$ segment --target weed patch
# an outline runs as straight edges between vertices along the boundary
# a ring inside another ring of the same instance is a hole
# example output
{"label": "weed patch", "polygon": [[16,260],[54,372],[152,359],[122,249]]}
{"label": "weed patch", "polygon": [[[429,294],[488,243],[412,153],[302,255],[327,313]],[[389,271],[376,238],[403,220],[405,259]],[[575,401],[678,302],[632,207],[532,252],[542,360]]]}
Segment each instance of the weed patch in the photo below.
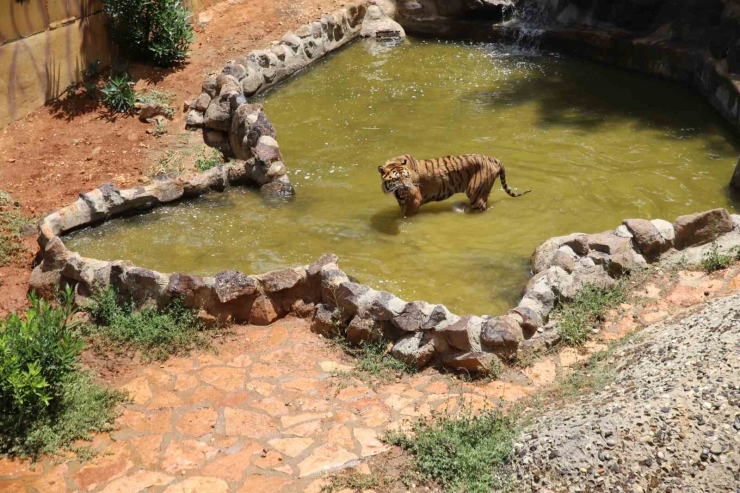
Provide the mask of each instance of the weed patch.
{"label": "weed patch", "polygon": [[711,273],[717,271],[725,269],[739,256],[740,252],[738,249],[733,249],[726,253],[721,253],[717,243],[713,242],[707,251],[704,252],[701,262],[701,266],[707,273]]}
{"label": "weed patch", "polygon": [[346,374],[349,376],[354,376],[364,380],[368,378],[377,380],[383,377],[400,373],[412,374],[417,372],[416,368],[402,361],[395,358],[389,354],[389,342],[365,342],[355,345],[351,344],[343,336],[339,336],[333,341],[341,347],[346,354],[354,358],[355,362],[354,370]]}
{"label": "weed patch", "polygon": [[9,194],[0,190],[0,266],[6,266],[12,264],[19,256],[23,254],[26,250],[22,242],[21,231],[23,227],[30,223],[21,214],[19,205],[14,202]]}
{"label": "weed patch", "polygon": [[578,295],[571,301],[560,305],[558,327],[561,338],[564,344],[572,346],[581,346],[586,342],[592,329],[603,320],[608,310],[626,301],[626,291],[621,283],[607,291],[592,285],[586,285]]}
{"label": "weed patch", "polygon": [[203,332],[203,328],[196,318],[194,311],[186,307],[180,301],[175,301],[165,308],[141,307],[132,301],[120,302],[114,289],[110,288],[95,295],[91,304],[87,309],[94,320],[94,324],[84,328],[83,332],[90,340],[96,350],[101,351],[109,348],[120,354],[133,350],[139,350],[145,360],[166,360],[170,355],[185,353],[192,349],[209,347],[208,339]]}
{"label": "weed patch", "polygon": [[197,170],[202,171],[206,171],[215,167],[219,166],[224,163],[224,159],[219,151],[214,149],[212,153],[211,157],[207,157],[203,153],[196,161],[194,165]]}
{"label": "weed patch", "polygon": [[181,176],[184,172],[184,168],[181,157],[175,153],[168,152],[161,156],[156,165],[149,167],[146,174],[152,179],[157,176],[164,175]]}
{"label": "weed patch", "polygon": [[386,438],[387,443],[399,446],[411,454],[416,471],[424,479],[438,483],[447,491],[464,491],[468,493],[486,493],[506,486],[506,469],[512,458],[513,442],[517,433],[517,420],[515,416],[494,410],[490,410],[478,415],[465,412],[458,416],[437,416],[430,420],[419,420],[414,423],[411,434],[397,432],[389,434]]}

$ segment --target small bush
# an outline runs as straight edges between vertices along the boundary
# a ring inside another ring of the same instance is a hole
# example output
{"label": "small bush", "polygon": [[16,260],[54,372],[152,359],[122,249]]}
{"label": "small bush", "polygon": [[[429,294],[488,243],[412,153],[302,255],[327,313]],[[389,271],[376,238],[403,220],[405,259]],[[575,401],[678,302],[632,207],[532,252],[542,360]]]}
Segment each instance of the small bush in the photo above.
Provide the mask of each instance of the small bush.
{"label": "small bush", "polygon": [[214,149],[210,158],[207,158],[203,153],[196,161],[194,166],[197,170],[202,171],[206,171],[213,168],[225,163],[221,153],[218,150]]}
{"label": "small bush", "polygon": [[718,244],[715,241],[704,254],[701,261],[702,268],[708,273],[710,273],[727,268],[737,256],[737,251],[726,253],[720,253]]}
{"label": "small bush", "polygon": [[133,113],[135,109],[135,105],[137,101],[137,95],[133,86],[134,84],[128,73],[122,73],[115,76],[111,76],[107,83],[103,86],[101,90],[104,96],[102,101],[113,113]]}
{"label": "small bush", "polygon": [[22,243],[21,230],[28,222],[21,214],[20,206],[12,200],[11,196],[5,192],[0,190],[0,267],[10,265],[26,250]]}
{"label": "small bush", "polygon": [[444,491],[475,493],[487,493],[496,488],[504,488],[506,481],[504,471],[512,457],[513,443],[517,430],[515,417],[493,410],[477,415],[466,413],[456,417],[446,416],[437,416],[430,420],[420,420],[414,423],[411,435],[398,432],[390,434],[385,438],[389,443],[399,446],[413,455],[415,469],[423,478],[436,482],[443,487]]}
{"label": "small bush", "polygon": [[40,454],[53,453],[77,439],[86,437],[90,432],[103,430],[112,419],[115,405],[121,398],[119,394],[95,387],[89,375],[79,373],[79,356],[84,344],[74,333],[75,324],[70,321],[75,312],[72,308],[73,296],[72,290],[67,288],[57,306],[29,294],[30,307],[23,315],[13,314],[0,324],[0,453],[36,457]]}
{"label": "small bush", "polygon": [[104,11],[108,19],[109,29],[112,38],[126,56],[140,60],[151,61],[160,66],[169,66],[181,62],[186,59],[189,53],[189,46],[194,40],[193,29],[189,22],[190,13],[179,0],[104,0]]}
{"label": "small bush", "polygon": [[168,356],[185,352],[196,347],[208,347],[208,341],[202,333],[202,326],[197,320],[194,312],[177,300],[162,310],[151,307],[141,307],[132,301],[120,303],[117,293],[112,287],[95,295],[92,304],[87,309],[96,324],[85,329],[85,335],[90,337],[95,348],[101,350],[110,347],[115,351],[120,353],[130,350],[139,350],[145,359],[165,360]]}
{"label": "small bush", "polygon": [[626,293],[622,285],[620,283],[615,287],[604,291],[592,285],[586,285],[578,295],[571,301],[560,306],[560,319],[558,323],[558,330],[564,344],[572,346],[579,346],[585,343],[591,331],[604,317],[609,309],[617,306],[626,301]]}

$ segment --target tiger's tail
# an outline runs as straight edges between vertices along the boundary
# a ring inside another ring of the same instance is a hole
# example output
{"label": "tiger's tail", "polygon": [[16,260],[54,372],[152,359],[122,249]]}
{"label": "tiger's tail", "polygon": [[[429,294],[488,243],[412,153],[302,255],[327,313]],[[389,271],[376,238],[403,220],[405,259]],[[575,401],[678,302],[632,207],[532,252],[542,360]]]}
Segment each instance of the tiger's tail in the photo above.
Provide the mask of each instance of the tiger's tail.
{"label": "tiger's tail", "polygon": [[508,186],[506,182],[504,165],[500,165],[500,175],[501,183],[506,193],[512,197],[520,197],[531,192],[531,190],[527,190],[521,193],[514,193]]}

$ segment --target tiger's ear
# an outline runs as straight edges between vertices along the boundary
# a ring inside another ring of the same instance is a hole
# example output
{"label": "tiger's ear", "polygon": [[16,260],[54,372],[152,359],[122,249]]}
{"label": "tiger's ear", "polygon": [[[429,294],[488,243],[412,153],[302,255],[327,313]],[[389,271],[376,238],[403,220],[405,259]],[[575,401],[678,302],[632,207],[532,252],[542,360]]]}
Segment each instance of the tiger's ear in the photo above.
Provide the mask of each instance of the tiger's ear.
{"label": "tiger's ear", "polygon": [[382,166],[378,166],[378,170],[381,175],[383,174],[383,168]]}
{"label": "tiger's ear", "polygon": [[404,165],[408,164],[408,162],[406,158],[402,158],[404,159],[401,159],[401,164]]}

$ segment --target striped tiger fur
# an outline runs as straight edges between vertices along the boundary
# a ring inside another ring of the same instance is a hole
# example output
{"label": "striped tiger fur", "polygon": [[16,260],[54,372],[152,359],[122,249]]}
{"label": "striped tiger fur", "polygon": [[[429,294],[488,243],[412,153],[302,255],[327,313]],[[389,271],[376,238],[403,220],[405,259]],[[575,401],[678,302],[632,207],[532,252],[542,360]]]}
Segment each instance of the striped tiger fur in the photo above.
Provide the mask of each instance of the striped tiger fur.
{"label": "striped tiger fur", "polygon": [[531,189],[518,194],[511,191],[506,182],[505,169],[500,161],[492,157],[475,154],[467,154],[458,156],[418,160],[409,155],[398,156],[389,160],[378,168],[382,178],[382,189],[384,193],[393,193],[406,218],[417,214],[420,206],[430,202],[444,200],[457,193],[465,193],[470,201],[472,209],[481,212],[486,210],[489,196],[496,179],[500,176],[502,185],[507,194],[513,197],[519,197],[531,192]]}

